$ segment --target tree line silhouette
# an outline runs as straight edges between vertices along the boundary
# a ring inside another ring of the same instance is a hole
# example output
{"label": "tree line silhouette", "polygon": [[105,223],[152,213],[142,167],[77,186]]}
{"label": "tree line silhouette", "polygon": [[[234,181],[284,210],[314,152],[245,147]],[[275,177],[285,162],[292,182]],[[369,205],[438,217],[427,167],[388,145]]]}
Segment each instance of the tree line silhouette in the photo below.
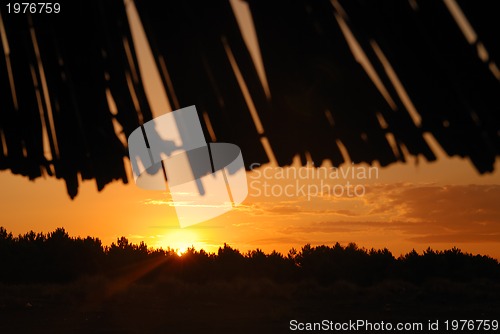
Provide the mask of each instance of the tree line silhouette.
{"label": "tree line silhouette", "polygon": [[104,246],[100,239],[91,237],[70,237],[63,227],[46,234],[31,231],[23,235],[15,236],[0,226],[0,283],[60,283],[73,281],[85,276],[100,275],[115,277],[136,273],[136,279],[148,281],[160,277],[172,277],[191,282],[205,282],[213,280],[229,280],[243,278],[262,278],[280,282],[316,281],[321,284],[328,284],[341,280],[363,285],[368,285],[389,279],[403,280],[419,284],[431,278],[440,278],[463,282],[480,279],[500,280],[500,262],[488,256],[465,253],[456,248],[442,251],[435,251],[429,248],[420,255],[414,250],[397,258],[386,248],[380,250],[360,248],[354,243],[343,246],[337,243],[332,246],[312,246],[307,244],[300,250],[292,249],[285,255],[275,251],[268,254],[259,249],[242,253],[226,244],[215,253],[190,248],[180,256],[172,249],[149,249],[144,242],[135,245],[123,236],[109,246]]}

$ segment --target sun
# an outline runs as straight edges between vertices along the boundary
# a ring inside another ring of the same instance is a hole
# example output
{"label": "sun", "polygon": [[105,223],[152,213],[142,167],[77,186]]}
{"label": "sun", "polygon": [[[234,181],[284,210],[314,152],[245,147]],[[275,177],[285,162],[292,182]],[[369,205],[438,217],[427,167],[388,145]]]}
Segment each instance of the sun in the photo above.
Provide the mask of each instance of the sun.
{"label": "sun", "polygon": [[174,251],[180,256],[186,252],[189,248],[193,247],[199,250],[199,249],[203,248],[204,243],[200,241],[200,237],[198,233],[191,228],[174,228],[176,229],[171,229],[164,234],[158,242],[156,246],[165,249],[169,248]]}
{"label": "sun", "polygon": [[175,252],[176,252],[178,256],[182,256],[188,249],[188,248],[193,247],[193,245],[189,245],[187,244],[183,246],[178,247],[180,248],[175,248]]}

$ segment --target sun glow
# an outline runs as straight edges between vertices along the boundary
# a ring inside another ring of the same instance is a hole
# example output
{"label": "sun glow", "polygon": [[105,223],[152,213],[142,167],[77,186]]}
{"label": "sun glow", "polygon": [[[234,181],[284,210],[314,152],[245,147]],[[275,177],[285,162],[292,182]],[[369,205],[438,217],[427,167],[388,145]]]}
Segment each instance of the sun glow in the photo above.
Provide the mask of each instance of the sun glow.
{"label": "sun glow", "polygon": [[186,252],[189,248],[193,247],[198,250],[202,248],[205,243],[200,240],[199,234],[192,229],[183,228],[177,228],[169,231],[161,237],[156,246],[165,249],[169,248],[175,251],[179,256]]}

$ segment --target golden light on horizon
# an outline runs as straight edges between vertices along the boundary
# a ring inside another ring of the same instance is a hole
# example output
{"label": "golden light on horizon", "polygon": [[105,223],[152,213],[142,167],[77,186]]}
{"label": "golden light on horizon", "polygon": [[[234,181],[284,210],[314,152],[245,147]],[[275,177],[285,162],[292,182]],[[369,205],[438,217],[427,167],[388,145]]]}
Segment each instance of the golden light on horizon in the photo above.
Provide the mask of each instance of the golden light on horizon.
{"label": "golden light on horizon", "polygon": [[159,248],[168,249],[174,250],[179,256],[186,252],[189,248],[193,247],[198,250],[202,248],[205,244],[201,239],[200,233],[188,228],[174,228],[176,229],[171,229],[165,234],[158,238],[159,239],[155,246]]}

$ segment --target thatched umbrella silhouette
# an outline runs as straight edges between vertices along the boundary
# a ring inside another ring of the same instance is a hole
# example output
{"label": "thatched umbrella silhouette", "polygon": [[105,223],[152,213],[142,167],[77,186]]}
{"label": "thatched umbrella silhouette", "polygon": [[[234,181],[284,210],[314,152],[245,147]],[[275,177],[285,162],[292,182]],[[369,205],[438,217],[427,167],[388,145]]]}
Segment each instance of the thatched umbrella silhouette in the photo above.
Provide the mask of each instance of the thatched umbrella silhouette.
{"label": "thatched umbrella silhouette", "polygon": [[[470,158],[479,173],[491,172],[500,150],[500,125],[499,76],[498,21],[494,15],[500,8],[497,2],[481,3],[469,0],[419,1],[386,0],[375,2],[364,0],[248,0],[269,85],[268,96],[243,38],[229,0],[205,1],[198,0],[176,1],[136,0],[136,5],[172,106],[176,108],[195,104],[200,112],[206,134],[215,133],[218,141],[234,142],[241,147],[247,161],[265,163],[270,158],[265,146],[268,142],[279,165],[288,165],[298,153],[303,163],[310,159],[317,165],[329,158],[336,166],[348,159],[356,163],[378,161],[382,166],[403,161],[409,156],[421,156],[430,161],[437,159],[424,138],[424,133],[431,133],[447,154]],[[77,195],[79,173],[82,179],[95,179],[99,190],[114,179],[127,180],[123,161],[127,149],[114,129],[119,125],[126,136],[152,116],[142,83],[124,3],[120,0],[73,0],[63,2],[61,13],[54,15],[30,14],[13,16],[2,6],[2,42],[0,46],[0,167],[33,179],[45,174],[65,179],[70,197]],[[460,10],[476,32],[468,35],[456,21],[457,12],[449,9]],[[115,113],[108,102],[110,95],[118,108]]]}

